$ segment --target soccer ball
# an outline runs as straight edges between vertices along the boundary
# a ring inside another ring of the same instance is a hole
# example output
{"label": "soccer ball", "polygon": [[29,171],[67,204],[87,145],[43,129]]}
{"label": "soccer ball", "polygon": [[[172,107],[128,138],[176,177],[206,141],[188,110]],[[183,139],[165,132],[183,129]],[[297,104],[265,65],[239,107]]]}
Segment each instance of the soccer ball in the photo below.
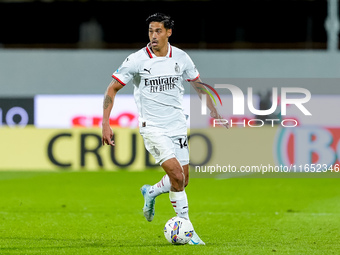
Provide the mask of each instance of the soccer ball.
{"label": "soccer ball", "polygon": [[165,237],[169,243],[174,244],[183,244],[181,245],[188,243],[191,239],[193,235],[193,231],[194,231],[192,224],[189,220],[177,216],[172,218],[165,224],[164,231],[164,233]]}

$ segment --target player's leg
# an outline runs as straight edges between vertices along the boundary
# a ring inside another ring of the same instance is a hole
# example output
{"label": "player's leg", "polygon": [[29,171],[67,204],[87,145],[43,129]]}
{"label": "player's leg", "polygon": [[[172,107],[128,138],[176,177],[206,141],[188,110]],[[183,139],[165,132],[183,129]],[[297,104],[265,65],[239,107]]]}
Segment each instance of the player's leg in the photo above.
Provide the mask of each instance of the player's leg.
{"label": "player's leg", "polygon": [[[143,188],[150,198],[155,198],[160,195],[165,193],[169,193],[171,186],[170,179],[168,175],[166,175],[168,174],[164,175],[160,181],[153,185],[152,186],[148,185],[144,185],[142,188],[143,191]],[[184,175],[185,179],[184,186],[185,188],[188,184],[189,178],[189,165],[187,164],[183,166]]]}
{"label": "player's leg", "polygon": [[152,186],[150,186],[150,188],[148,191],[149,196],[154,197],[156,197],[164,193],[168,193],[170,190],[171,185],[170,180],[168,175],[167,174],[163,176],[161,180]]}
{"label": "player's leg", "polygon": [[189,219],[188,212],[188,203],[187,196],[184,189],[185,179],[184,171],[178,160],[175,158],[171,158],[162,163],[162,167],[165,171],[169,177],[171,185],[169,195],[170,200],[176,213],[179,217],[183,217]]}
{"label": "player's leg", "polygon": [[[169,177],[171,184],[169,195],[170,200],[177,215],[177,216],[189,219],[188,209],[189,211],[187,196],[185,190],[185,186],[189,183],[185,180],[189,178],[189,171],[188,164],[182,167],[176,158],[173,158],[166,161],[162,164],[163,169],[164,169]],[[193,235],[189,243],[191,245],[205,245],[198,235],[194,229]]]}
{"label": "player's leg", "polygon": [[[155,158],[156,162],[161,164],[165,161],[171,158],[175,157],[173,145],[171,139],[163,134],[164,135],[147,134],[143,134],[144,142],[146,148],[153,157]],[[150,222],[153,220],[155,212],[155,198],[162,193],[166,193],[170,191],[170,186],[171,186],[169,177],[166,174],[159,182],[152,186],[148,185],[144,185],[141,189],[142,194],[144,198],[144,203],[143,212],[146,219]]]}
{"label": "player's leg", "polygon": [[[149,221],[153,220],[155,209],[155,196],[169,191],[169,197],[177,214],[182,217],[189,218],[188,213],[188,200],[184,188],[188,184],[189,176],[189,154],[186,140],[186,136],[175,137],[171,139],[165,136],[157,137],[154,134],[150,136],[143,135],[145,145],[147,149],[161,165],[167,174],[162,179],[159,183],[159,185],[154,185],[153,192],[149,192],[152,186],[148,185],[144,185],[142,188],[142,192],[145,202],[143,210],[145,218]],[[192,239],[188,244],[196,244],[204,245],[204,242],[199,237],[195,231],[194,231]]]}
{"label": "player's leg", "polygon": [[187,183],[187,180],[189,176],[188,168],[189,160],[189,156],[186,136],[176,136],[171,138],[174,149],[176,157],[166,161],[161,165],[169,177],[171,185],[169,194],[170,200],[173,206],[176,213],[179,217],[183,217],[189,219],[188,210],[188,201],[186,193],[184,189]]}
{"label": "player's leg", "polygon": [[170,180],[171,185],[170,187],[170,191],[178,192],[184,190],[185,178],[184,171],[178,160],[174,157],[167,160],[161,164],[162,167],[165,171]]}
{"label": "player's leg", "polygon": [[[189,180],[189,153],[187,145],[187,137],[185,136],[178,136],[173,139],[174,143],[178,145],[176,147],[175,145],[176,151],[176,157],[180,162],[182,166],[184,174],[184,187],[188,186]],[[189,242],[190,245],[205,245],[205,244],[200,238],[195,230],[194,229],[193,235],[190,241]]]}
{"label": "player's leg", "polygon": [[[153,185],[148,189],[148,193],[150,197],[156,197],[162,194],[167,193],[171,190],[170,189],[171,185],[169,176],[167,175],[168,174],[164,175],[160,181]],[[187,164],[183,166],[182,166],[184,171],[185,181],[184,186],[185,188],[188,184],[189,178],[189,165]]]}

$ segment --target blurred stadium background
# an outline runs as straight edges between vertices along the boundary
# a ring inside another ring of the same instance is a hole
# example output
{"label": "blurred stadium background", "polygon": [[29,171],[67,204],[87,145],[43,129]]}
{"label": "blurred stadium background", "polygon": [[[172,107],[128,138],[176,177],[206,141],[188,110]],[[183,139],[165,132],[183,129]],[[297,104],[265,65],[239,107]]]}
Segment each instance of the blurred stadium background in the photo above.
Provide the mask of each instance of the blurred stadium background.
{"label": "blurred stadium background", "polygon": [[[122,139],[123,146],[118,150],[100,147],[100,133],[102,96],[114,71],[128,55],[148,42],[145,18],[153,12],[163,12],[172,15],[176,23],[170,42],[188,52],[196,64],[204,80],[214,83],[214,79],[251,78],[309,78],[300,86],[309,89],[313,96],[324,96],[313,105],[323,104],[327,109],[329,101],[333,102],[329,109],[331,113],[321,115],[326,120],[321,122],[315,116],[313,124],[325,128],[340,127],[335,119],[340,90],[338,81],[340,70],[338,1],[287,0],[182,1],[29,1],[6,0],[0,2],[0,95],[1,155],[0,170],[93,169],[143,169],[153,167],[152,161],[144,150],[137,129],[137,114],[132,95],[133,89],[131,83],[120,91],[112,116],[112,124],[115,128],[118,142]],[[294,150],[292,143],[274,144],[274,138],[267,141],[268,152],[272,151],[273,144],[280,149],[261,157],[273,163],[277,158],[288,157],[288,147]],[[268,93],[273,85],[269,82],[260,83],[254,91],[259,95],[258,103],[265,106],[271,99]],[[338,136],[338,131],[328,131],[335,142],[331,145],[332,165],[336,162]],[[312,145],[305,145],[306,153],[330,153],[324,150],[312,151]],[[291,163],[297,160],[292,157],[282,161]],[[239,139],[251,131],[242,132],[235,139]],[[245,91],[247,87],[241,83],[240,87]],[[317,162],[317,155],[309,160]],[[296,79],[290,87],[300,82]],[[24,160],[15,160],[18,155]],[[274,84],[279,87],[287,84]],[[15,144],[20,141],[19,149]],[[187,96],[185,103],[189,105]]]}

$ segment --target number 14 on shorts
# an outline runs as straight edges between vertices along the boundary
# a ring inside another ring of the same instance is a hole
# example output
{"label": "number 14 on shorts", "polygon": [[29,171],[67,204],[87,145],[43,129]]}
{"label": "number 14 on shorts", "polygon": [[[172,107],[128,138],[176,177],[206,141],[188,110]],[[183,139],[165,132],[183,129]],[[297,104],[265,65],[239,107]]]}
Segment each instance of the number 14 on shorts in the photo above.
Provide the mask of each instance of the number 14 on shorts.
{"label": "number 14 on shorts", "polygon": [[179,138],[179,142],[180,146],[181,149],[185,147],[187,147],[187,138],[182,139],[184,138]]}

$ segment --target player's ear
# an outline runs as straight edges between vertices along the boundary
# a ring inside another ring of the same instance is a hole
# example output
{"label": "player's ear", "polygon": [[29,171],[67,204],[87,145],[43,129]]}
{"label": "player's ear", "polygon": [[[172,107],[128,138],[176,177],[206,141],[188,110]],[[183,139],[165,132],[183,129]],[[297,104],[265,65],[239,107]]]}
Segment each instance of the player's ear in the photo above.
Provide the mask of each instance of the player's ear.
{"label": "player's ear", "polygon": [[168,29],[167,30],[167,37],[169,38],[172,34],[172,29],[170,28]]}

